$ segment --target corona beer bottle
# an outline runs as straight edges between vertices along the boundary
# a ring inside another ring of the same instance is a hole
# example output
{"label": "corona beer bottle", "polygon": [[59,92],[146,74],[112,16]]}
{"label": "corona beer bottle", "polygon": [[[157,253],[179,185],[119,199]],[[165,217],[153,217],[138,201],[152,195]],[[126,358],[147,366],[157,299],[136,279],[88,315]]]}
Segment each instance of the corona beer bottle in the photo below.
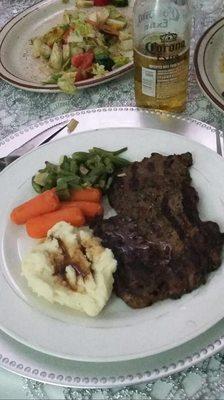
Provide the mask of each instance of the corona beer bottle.
{"label": "corona beer bottle", "polygon": [[184,110],[186,105],[188,84],[189,54],[192,15],[189,0],[136,0],[134,7],[134,53],[135,75],[135,96],[137,106],[174,112],[180,112]]}

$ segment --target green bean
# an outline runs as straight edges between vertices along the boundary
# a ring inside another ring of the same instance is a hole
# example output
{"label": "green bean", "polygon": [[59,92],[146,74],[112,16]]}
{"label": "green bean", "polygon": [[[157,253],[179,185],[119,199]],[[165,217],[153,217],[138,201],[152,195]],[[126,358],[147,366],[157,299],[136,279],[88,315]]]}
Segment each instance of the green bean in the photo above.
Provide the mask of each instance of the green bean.
{"label": "green bean", "polygon": [[114,168],[113,163],[110,158],[105,158],[104,161],[105,168],[107,173],[112,174],[114,172]]}
{"label": "green bean", "polygon": [[48,175],[45,181],[44,187],[47,187],[49,189],[55,186],[56,184],[57,179],[57,175],[55,174],[48,174]]}
{"label": "green bean", "polygon": [[99,176],[100,176],[100,175],[105,173],[105,165],[102,163],[101,165],[96,167],[91,170],[90,174],[95,174]]}
{"label": "green bean", "polygon": [[91,155],[91,153],[89,158],[86,162],[86,166],[91,169],[92,168],[94,168],[96,166],[100,166],[102,163],[102,157],[101,157],[98,155]]}
{"label": "green bean", "polygon": [[81,184],[81,178],[77,176],[74,176],[72,180],[71,178],[68,182],[67,180],[69,187],[73,187],[80,186]]}
{"label": "green bean", "polygon": [[58,180],[57,178],[57,186],[56,184],[57,190],[61,191],[60,190],[68,189],[68,185],[67,181],[63,178],[59,178]]}
{"label": "green bean", "polygon": [[98,175],[93,173],[88,174],[86,177],[83,177],[83,182],[86,183],[88,182],[89,186],[93,186],[93,184],[97,181],[98,177]]}
{"label": "green bean", "polygon": [[70,196],[70,191],[67,189],[63,189],[65,190],[57,190],[58,197],[59,197],[61,201],[64,201],[69,200]]}
{"label": "green bean", "polygon": [[70,159],[70,171],[74,173],[77,173],[78,171],[78,166],[77,162],[73,159]]}
{"label": "green bean", "polygon": [[115,166],[119,167],[123,167],[129,165],[130,162],[127,160],[123,158],[119,157],[120,158],[116,157],[113,157],[111,160],[111,161]]}
{"label": "green bean", "polygon": [[57,170],[58,166],[54,164],[47,161],[45,163],[45,170],[41,171],[40,169],[40,172],[46,172],[44,171],[49,172],[55,172]]}
{"label": "green bean", "polygon": [[57,177],[64,178],[74,178],[74,176],[77,176],[75,174],[70,171],[66,170],[60,170],[57,175]]}
{"label": "green bean", "polygon": [[126,151],[127,151],[127,149],[129,148],[126,147],[122,148],[119,150],[113,152],[113,155],[116,156]]}
{"label": "green bean", "polygon": [[114,155],[118,155],[126,151],[127,149],[127,147],[120,149],[116,151],[110,151],[96,147],[93,147],[89,152],[101,155],[109,156],[109,155],[113,156]]}
{"label": "green bean", "polygon": [[77,152],[72,154],[72,159],[76,160],[77,161],[84,162],[89,158],[89,154],[85,152]]}
{"label": "green bean", "polygon": [[87,152],[82,151],[73,153],[70,157],[65,155],[66,156],[61,157],[61,161],[57,165],[47,161],[45,163],[45,168],[38,171],[37,176],[40,172],[45,174],[43,181],[35,182],[35,175],[32,179],[32,185],[35,191],[39,193],[48,189],[55,187],[61,199],[69,199],[69,189],[74,188],[78,188],[91,186],[100,187],[105,193],[111,185],[115,173],[120,169],[129,164],[129,161],[119,156],[122,153],[128,149],[126,147],[115,151],[106,150],[96,147],[94,147]]}
{"label": "green bean", "polygon": [[76,181],[78,180],[74,180],[69,182],[69,188],[71,189],[76,188],[80,188],[83,186],[78,182]]}
{"label": "green bean", "polygon": [[70,161],[67,156],[64,156],[62,163],[60,165],[60,169],[67,170],[69,171],[70,169]]}

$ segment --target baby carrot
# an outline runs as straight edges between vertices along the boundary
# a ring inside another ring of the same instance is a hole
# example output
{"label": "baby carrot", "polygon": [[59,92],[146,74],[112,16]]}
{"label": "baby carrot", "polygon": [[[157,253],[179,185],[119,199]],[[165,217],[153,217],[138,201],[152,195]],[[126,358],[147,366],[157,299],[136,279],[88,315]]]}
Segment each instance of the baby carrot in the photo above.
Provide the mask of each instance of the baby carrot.
{"label": "baby carrot", "polygon": [[81,201],[96,202],[100,202],[100,201],[102,197],[102,193],[100,189],[91,187],[87,187],[89,188],[77,189],[73,189],[71,190],[71,194],[70,201]]}
{"label": "baby carrot", "polygon": [[40,194],[20,205],[13,209],[10,216],[12,221],[17,224],[24,224],[30,219],[37,216],[51,212],[57,210],[60,206],[60,202],[58,197],[55,191],[55,189],[51,189],[44,192]]}
{"label": "baby carrot", "polygon": [[29,236],[33,238],[41,238],[46,237],[48,230],[54,226],[57,222],[64,221],[69,223],[74,226],[78,227],[84,225],[85,221],[84,215],[80,209],[75,207],[69,207],[65,209],[59,209],[59,210],[29,219],[26,223],[26,229]]}
{"label": "baby carrot", "polygon": [[97,215],[101,215],[103,212],[103,208],[101,204],[99,203],[92,202],[86,201],[64,201],[66,202],[61,202],[61,206],[60,209],[65,209],[69,207],[77,207],[83,212],[84,216],[89,217],[94,217]]}

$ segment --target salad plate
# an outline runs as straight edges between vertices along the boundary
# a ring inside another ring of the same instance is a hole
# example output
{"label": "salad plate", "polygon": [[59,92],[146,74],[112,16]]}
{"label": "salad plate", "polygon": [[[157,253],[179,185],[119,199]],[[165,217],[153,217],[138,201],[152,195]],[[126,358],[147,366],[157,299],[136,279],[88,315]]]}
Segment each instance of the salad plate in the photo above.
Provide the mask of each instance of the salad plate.
{"label": "salad plate", "polygon": [[[75,2],[71,0],[67,2],[60,0],[50,1],[52,0],[43,0],[38,3],[30,7],[9,21],[2,29],[0,33],[0,77],[15,86],[29,91],[46,92],[60,92],[59,87],[52,81],[48,81],[52,74],[46,62],[38,58],[33,58],[33,48],[31,44],[32,39],[42,36],[55,26],[63,26],[63,14],[65,10],[75,10]],[[100,84],[118,78],[129,71],[133,68],[133,60],[126,61],[124,65],[115,67],[104,75],[96,72],[96,76],[91,77],[77,82],[75,86],[78,88],[86,88]],[[129,0],[129,6],[118,8],[119,12],[130,20],[132,16],[133,0]],[[103,7],[92,7],[92,9],[100,9]],[[85,12],[90,9],[84,8]],[[45,82],[52,82],[47,84]]]}
{"label": "salad plate", "polygon": [[210,28],[206,30],[199,40],[195,50],[194,59],[195,70],[198,83],[203,92],[208,98],[220,111],[224,111],[224,48],[223,44],[224,30],[224,17],[214,23]]}
{"label": "salad plate", "polygon": [[0,257],[1,267],[0,286],[0,327],[4,332],[20,342],[38,351],[65,359],[87,362],[118,362],[151,356],[170,350],[198,336],[222,319],[224,306],[222,301],[224,269],[222,265],[216,272],[210,274],[207,284],[177,300],[167,300],[146,308],[138,310],[131,309],[116,297],[112,297],[102,313],[96,318],[90,318],[61,307],[49,304],[44,300],[35,297],[28,288],[21,274],[21,258],[35,243],[27,237],[23,227],[14,226],[9,220],[9,213],[12,208],[34,195],[31,185],[31,178],[43,165],[46,160],[57,162],[61,155],[68,154],[74,151],[90,149],[95,146],[111,150],[128,146],[127,157],[131,160],[139,160],[155,151],[164,154],[182,153],[188,151],[193,153],[194,164],[191,170],[194,185],[199,193],[200,201],[200,212],[202,219],[210,219],[218,222],[222,231],[224,230],[223,209],[223,182],[224,164],[222,158],[206,147],[175,133],[156,128],[140,128],[122,127],[120,128],[102,128],[80,132],[54,141],[35,150],[22,157],[5,169],[0,176],[2,186],[6,188],[0,199],[1,219],[0,235],[1,249]]}
{"label": "salad plate", "polygon": [[[223,319],[211,328],[202,334],[184,344],[148,357],[126,361],[105,363],[99,362],[84,362],[60,358],[43,353],[26,346],[1,331],[0,336],[0,366],[7,370],[25,377],[52,384],[81,388],[104,388],[131,385],[151,381],[175,373],[191,366],[211,356],[222,349],[224,345],[223,329],[224,331]],[[1,147],[12,149],[17,145],[18,138],[23,142],[28,138],[38,134],[39,130],[73,118],[79,121],[76,131],[81,133],[91,129],[94,125],[95,129],[111,127],[131,127],[156,129],[163,132],[170,131],[203,144],[215,151],[220,147],[222,153],[223,149],[222,143],[223,137],[221,132],[202,122],[185,117],[176,116],[171,114],[138,109],[131,107],[117,108],[110,108],[78,111],[39,122],[10,136],[7,141],[1,140]],[[32,307],[30,309],[25,319],[33,321]],[[23,324],[17,317],[13,327]],[[47,328],[47,335],[52,337],[53,332]],[[68,135],[65,130],[59,136]],[[191,319],[190,325],[195,324]],[[217,306],[222,298],[217,301]]]}

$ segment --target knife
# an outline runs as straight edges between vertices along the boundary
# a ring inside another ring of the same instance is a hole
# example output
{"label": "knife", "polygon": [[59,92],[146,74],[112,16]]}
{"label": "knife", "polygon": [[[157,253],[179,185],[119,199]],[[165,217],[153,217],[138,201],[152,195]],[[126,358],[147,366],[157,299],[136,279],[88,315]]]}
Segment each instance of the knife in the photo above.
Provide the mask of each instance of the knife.
{"label": "knife", "polygon": [[78,123],[79,122],[72,119],[70,122],[66,121],[64,121],[52,127],[48,128],[33,138],[32,138],[22,145],[7,155],[6,157],[0,158],[0,170],[1,170],[11,163],[31,150],[39,146],[48,142],[54,138],[57,135],[65,128],[67,127],[69,132],[70,132],[75,129]]}

